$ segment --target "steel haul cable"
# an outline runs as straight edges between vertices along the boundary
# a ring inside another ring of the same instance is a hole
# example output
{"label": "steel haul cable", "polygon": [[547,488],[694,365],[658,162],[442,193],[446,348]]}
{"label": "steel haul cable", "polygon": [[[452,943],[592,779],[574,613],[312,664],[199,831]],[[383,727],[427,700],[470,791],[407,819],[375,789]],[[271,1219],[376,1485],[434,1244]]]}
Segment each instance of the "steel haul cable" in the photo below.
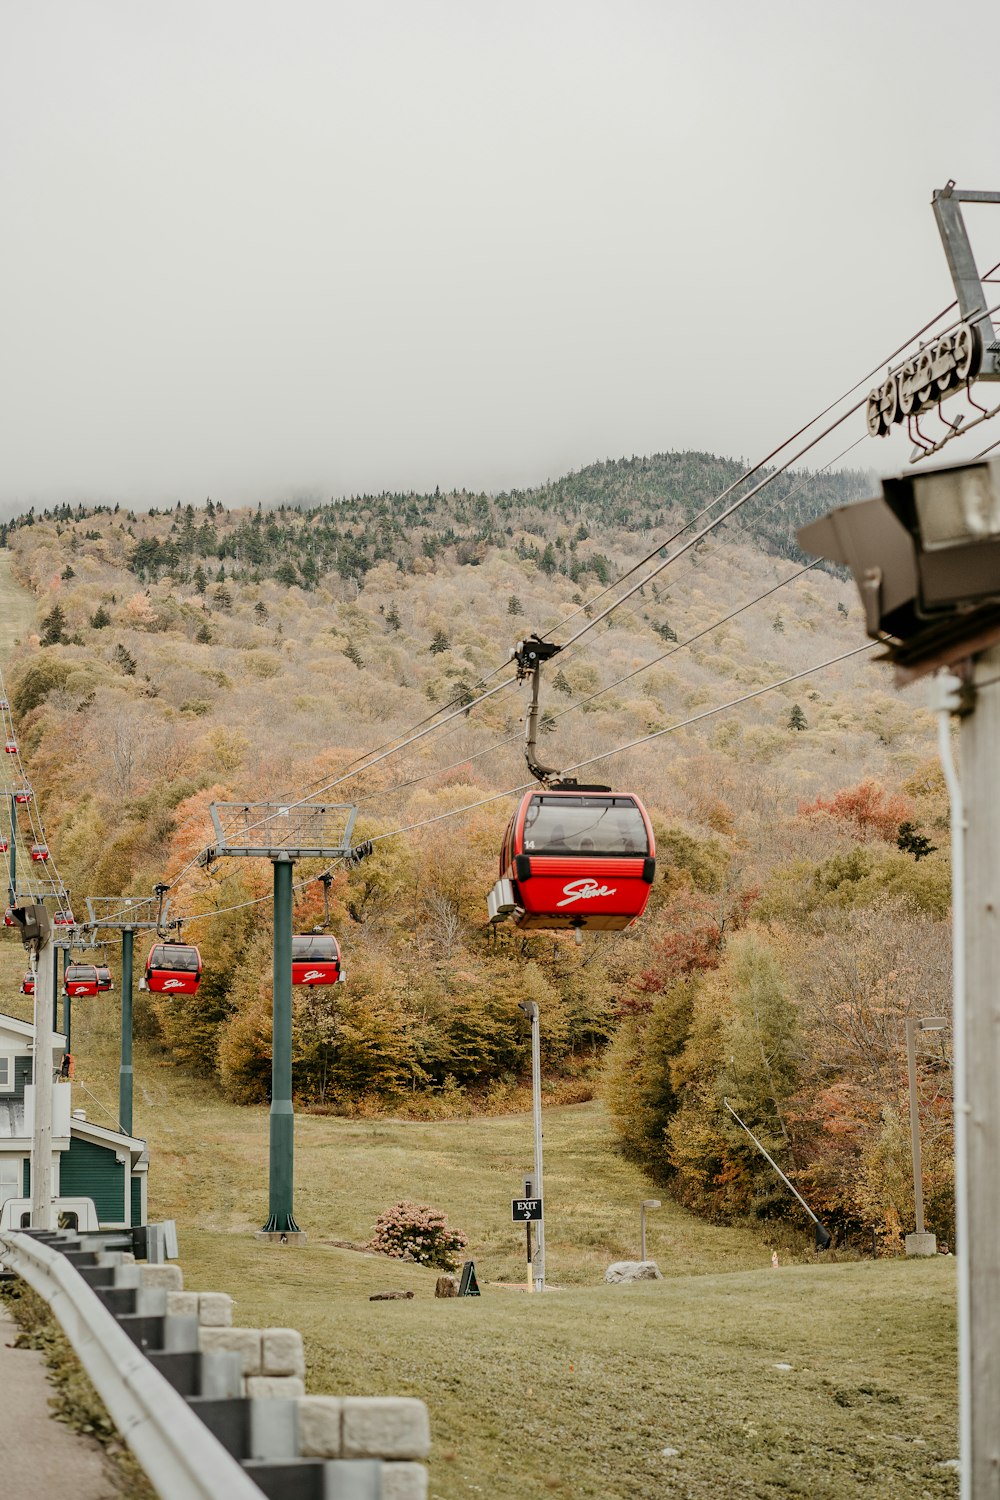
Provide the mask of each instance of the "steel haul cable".
{"label": "steel haul cable", "polygon": [[[774,681],[715,707],[709,708],[622,745],[587,758],[567,767],[566,771],[574,771],[621,754],[735,708],[874,649],[881,642],[872,641]],[[465,814],[536,787],[537,783],[532,780],[437,815],[374,836],[368,841],[373,845]],[[218,908],[195,914],[186,919],[186,925],[262,904],[272,898],[267,895],[228,907]],[[294,884],[293,889],[301,889],[315,880],[315,875]]]}

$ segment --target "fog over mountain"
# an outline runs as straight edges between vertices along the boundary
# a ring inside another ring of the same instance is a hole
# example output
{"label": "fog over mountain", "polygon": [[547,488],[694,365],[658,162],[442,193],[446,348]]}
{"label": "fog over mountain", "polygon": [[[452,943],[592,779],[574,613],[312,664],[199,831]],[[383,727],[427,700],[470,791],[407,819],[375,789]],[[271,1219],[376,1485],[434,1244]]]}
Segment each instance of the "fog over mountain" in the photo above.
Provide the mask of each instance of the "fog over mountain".
{"label": "fog over mountain", "polygon": [[[940,110],[932,131],[913,129],[945,56],[942,12],[928,3],[842,4],[823,13],[782,0],[751,8],[728,0],[703,8],[578,0],[494,8],[440,0],[363,5],[181,0],[166,9],[56,0],[7,14],[0,100],[5,228],[0,254],[7,294],[1,373],[0,505],[9,510],[61,500],[239,503],[403,489],[497,490],[533,484],[603,458],[691,448],[756,459],[883,359],[953,297],[928,199],[951,176],[968,188],[995,188],[997,8],[977,0],[964,7],[961,106]],[[982,267],[1000,259],[1000,211],[970,214]],[[868,441],[851,466],[898,468],[907,449]]]}

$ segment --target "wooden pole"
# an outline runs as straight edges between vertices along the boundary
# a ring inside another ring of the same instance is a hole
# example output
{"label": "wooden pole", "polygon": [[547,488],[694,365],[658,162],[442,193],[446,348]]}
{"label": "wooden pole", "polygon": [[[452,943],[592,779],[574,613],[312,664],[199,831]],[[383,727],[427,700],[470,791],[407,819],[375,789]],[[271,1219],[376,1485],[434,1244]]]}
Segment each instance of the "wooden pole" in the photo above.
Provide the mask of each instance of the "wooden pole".
{"label": "wooden pole", "polygon": [[957,1246],[959,1255],[969,1257],[970,1416],[971,1474],[962,1491],[978,1500],[1000,1500],[1000,1283],[1000,1093],[996,1087],[1000,1069],[1000,798],[997,794],[997,770],[1000,759],[1000,646],[993,646],[975,659],[976,708],[961,721],[960,757],[967,815],[965,875],[967,995],[964,1042],[967,1065],[967,1120],[968,1244]]}

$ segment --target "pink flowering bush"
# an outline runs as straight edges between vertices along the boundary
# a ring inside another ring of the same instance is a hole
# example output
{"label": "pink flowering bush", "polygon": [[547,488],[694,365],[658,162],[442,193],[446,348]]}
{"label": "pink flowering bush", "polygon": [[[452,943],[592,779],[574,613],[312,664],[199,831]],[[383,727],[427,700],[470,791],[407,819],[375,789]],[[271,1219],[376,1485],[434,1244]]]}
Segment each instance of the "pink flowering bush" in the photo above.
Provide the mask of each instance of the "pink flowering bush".
{"label": "pink flowering bush", "polygon": [[368,1248],[389,1256],[451,1271],[458,1265],[458,1253],[468,1245],[468,1238],[461,1232],[449,1227],[445,1214],[428,1206],[402,1200],[385,1212],[376,1221],[374,1234]]}

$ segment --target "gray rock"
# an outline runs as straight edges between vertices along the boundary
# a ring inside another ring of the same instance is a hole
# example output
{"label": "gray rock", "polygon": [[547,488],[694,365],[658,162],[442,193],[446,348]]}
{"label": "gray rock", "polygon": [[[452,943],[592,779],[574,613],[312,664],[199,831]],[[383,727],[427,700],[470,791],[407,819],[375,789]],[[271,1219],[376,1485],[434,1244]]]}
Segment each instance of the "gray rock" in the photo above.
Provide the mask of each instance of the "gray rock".
{"label": "gray rock", "polygon": [[633,1261],[624,1261],[615,1263],[609,1266],[605,1274],[605,1282],[612,1284],[621,1284],[647,1280],[658,1280],[663,1278],[655,1261],[648,1260],[643,1262]]}

